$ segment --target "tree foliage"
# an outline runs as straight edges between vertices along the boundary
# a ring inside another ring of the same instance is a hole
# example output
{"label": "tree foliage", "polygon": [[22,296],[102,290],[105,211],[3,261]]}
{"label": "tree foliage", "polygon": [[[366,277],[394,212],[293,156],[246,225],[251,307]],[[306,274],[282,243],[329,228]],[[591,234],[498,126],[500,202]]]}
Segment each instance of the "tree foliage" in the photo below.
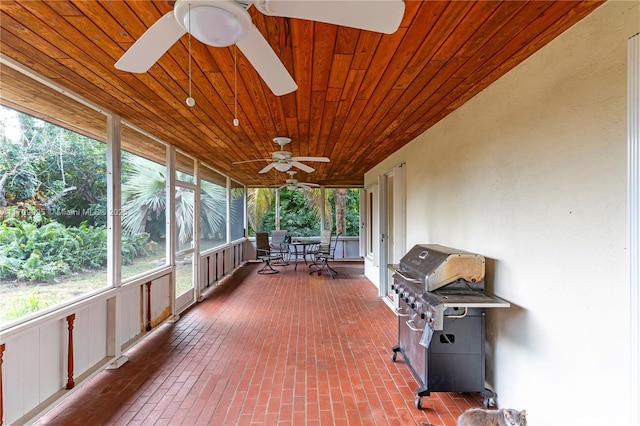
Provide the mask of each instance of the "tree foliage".
{"label": "tree foliage", "polygon": [[[55,220],[49,219],[31,205],[11,206],[4,212],[4,219],[0,225],[0,278],[33,281],[55,280],[59,277],[77,272],[105,267],[107,259],[107,232],[105,227],[94,227],[84,222],[76,227],[68,227]],[[138,255],[145,252],[145,248],[148,238],[148,234],[142,234],[134,238],[124,238],[122,242],[123,252],[123,264],[128,264]]]}
{"label": "tree foliage", "polygon": [[[129,153],[123,153],[122,201],[122,227],[126,234],[133,236],[145,232],[150,232],[152,236],[159,238],[164,232],[167,197],[166,193],[167,183],[167,170],[166,166]],[[202,234],[206,236],[219,237],[226,232],[226,188],[201,179],[201,187],[200,200],[201,206],[200,213],[201,219],[200,224]],[[185,244],[192,240],[194,233],[194,208],[195,196],[194,191],[177,186],[175,196],[176,222],[179,244]]]}
{"label": "tree foliage", "polygon": [[[249,235],[255,235],[255,231],[265,231],[275,229],[273,228],[267,229],[263,227],[263,216],[275,207],[275,189],[271,188],[250,188],[247,194],[247,214],[249,229]],[[272,219],[275,227],[275,215]]]}
{"label": "tree foliage", "polygon": [[320,235],[320,218],[309,205],[304,195],[309,190],[294,190],[282,189],[280,197],[280,228],[288,230],[288,233],[293,236],[316,236]]}
{"label": "tree foliage", "polygon": [[[123,170],[121,194],[122,198],[122,223],[123,231],[129,235],[136,235],[146,231],[148,227],[148,222],[155,222],[161,220],[163,229],[166,206],[166,166],[126,152],[122,156],[122,164]],[[158,238],[164,234],[164,229],[160,232],[157,227],[149,226],[155,230],[154,237]]]}
{"label": "tree foliage", "polygon": [[[106,144],[33,117],[0,106],[4,121],[0,127],[0,208],[21,203],[28,203],[41,209],[50,217],[55,217],[59,223],[71,226],[85,222],[91,225],[100,226],[105,225],[106,211]],[[17,121],[19,129],[18,136],[9,134],[10,127],[8,121],[11,117]]]}
{"label": "tree foliage", "polygon": [[[325,190],[325,202],[321,203],[321,191],[317,189],[298,189],[294,190],[282,189],[280,193],[280,229],[286,229],[292,236],[320,236],[321,209],[324,204],[325,211],[325,227],[336,231],[336,223],[338,232],[345,236],[359,236],[359,189],[339,188]],[[255,231],[263,231],[268,232],[276,228],[275,215],[276,203],[275,190],[271,188],[251,188],[248,193],[248,213],[250,229],[250,235],[254,235]]]}

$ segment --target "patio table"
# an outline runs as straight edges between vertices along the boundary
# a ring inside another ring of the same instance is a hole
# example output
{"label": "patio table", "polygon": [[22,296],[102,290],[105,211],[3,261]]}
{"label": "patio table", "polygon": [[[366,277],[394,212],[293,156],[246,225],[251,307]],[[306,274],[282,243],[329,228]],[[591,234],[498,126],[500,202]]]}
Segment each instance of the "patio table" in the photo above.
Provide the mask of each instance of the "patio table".
{"label": "patio table", "polygon": [[290,256],[294,256],[295,265],[294,270],[297,270],[297,267],[299,258],[303,259],[306,266],[307,262],[307,255],[309,255],[309,247],[317,246],[320,242],[319,241],[305,240],[293,240],[289,243],[290,249]]}

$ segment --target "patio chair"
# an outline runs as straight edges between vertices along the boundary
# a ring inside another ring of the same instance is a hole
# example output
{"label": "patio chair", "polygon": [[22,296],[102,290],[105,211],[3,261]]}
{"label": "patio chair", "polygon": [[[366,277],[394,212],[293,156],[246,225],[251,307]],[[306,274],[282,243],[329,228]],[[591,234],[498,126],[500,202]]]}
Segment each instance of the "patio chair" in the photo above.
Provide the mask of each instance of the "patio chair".
{"label": "patio chair", "polygon": [[323,271],[328,273],[332,279],[339,273],[328,264],[335,259],[335,252],[337,244],[337,240],[340,234],[338,232],[332,240],[327,250],[323,250],[322,243],[316,256],[316,269],[310,270],[310,274],[317,272],[319,276]]}
{"label": "patio chair", "polygon": [[279,271],[273,268],[272,264],[276,264],[274,262],[285,262],[281,253],[275,253],[271,251],[268,234],[265,232],[256,232],[256,244],[257,258],[263,261],[264,265],[261,269],[256,272],[259,274],[277,274]]}
{"label": "patio chair", "polygon": [[328,254],[330,251],[332,232],[331,230],[322,230],[321,233],[320,243],[314,247],[310,247],[306,254],[310,255],[311,263],[308,267],[316,266],[318,265],[317,261],[317,257],[320,253],[324,253]]}
{"label": "patio chair", "polygon": [[290,257],[289,245],[287,241],[287,230],[272,230],[271,233],[271,240],[270,247],[272,253],[278,253],[282,255],[282,265],[289,265],[288,260]]}

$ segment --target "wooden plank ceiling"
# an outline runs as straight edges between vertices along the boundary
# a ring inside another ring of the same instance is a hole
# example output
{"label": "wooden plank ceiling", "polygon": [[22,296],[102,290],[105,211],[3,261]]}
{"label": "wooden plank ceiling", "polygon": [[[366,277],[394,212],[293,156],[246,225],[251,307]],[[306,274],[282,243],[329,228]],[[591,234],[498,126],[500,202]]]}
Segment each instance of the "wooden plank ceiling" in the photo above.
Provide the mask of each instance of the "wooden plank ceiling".
{"label": "wooden plank ceiling", "polygon": [[[237,91],[239,127],[234,127],[234,47],[212,48],[192,39],[192,91],[197,105],[191,109],[184,103],[188,95],[188,35],[183,36],[146,74],[134,74],[116,70],[113,65],[147,28],[172,9],[172,1],[89,1],[85,0],[25,1],[1,0],[1,56],[35,71],[46,79],[98,105],[247,185],[259,186],[283,183],[288,175],[274,170],[262,175],[257,172],[268,162],[253,162],[233,166],[233,162],[268,158],[280,147],[271,141],[275,136],[288,136],[293,140],[286,148],[296,156],[328,156],[331,163],[307,163],[317,170],[310,174],[298,172],[297,179],[329,186],[362,186],[364,173],[457,108],[599,6],[601,1],[405,1],[405,16],[398,31],[389,35],[303,20],[264,16],[252,6],[249,10],[254,23],[269,42],[299,86],[296,92],[279,97],[273,95],[238,49],[237,54]],[[19,89],[22,79],[5,65],[2,69],[2,103],[33,113],[40,109],[44,118],[58,116],[57,121],[77,123],[73,127],[92,135],[104,124],[104,119],[78,111],[72,119],[60,119],[59,114],[73,114],[73,104],[59,105],[63,98],[42,86],[34,93]]]}

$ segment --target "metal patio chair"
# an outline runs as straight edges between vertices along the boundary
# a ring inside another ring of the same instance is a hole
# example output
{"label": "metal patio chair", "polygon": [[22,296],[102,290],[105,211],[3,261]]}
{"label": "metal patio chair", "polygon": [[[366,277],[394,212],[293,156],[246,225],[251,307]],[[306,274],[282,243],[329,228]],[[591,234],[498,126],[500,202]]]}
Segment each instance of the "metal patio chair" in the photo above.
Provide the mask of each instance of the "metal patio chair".
{"label": "metal patio chair", "polygon": [[264,232],[256,232],[256,244],[257,258],[263,261],[264,265],[261,269],[256,272],[259,274],[275,274],[280,272],[272,267],[278,262],[284,263],[284,259],[282,253],[276,253],[271,251],[268,233]]}
{"label": "metal patio chair", "polygon": [[308,255],[310,255],[311,263],[308,267],[318,266],[317,258],[320,253],[329,253],[330,251],[332,232],[331,230],[322,230],[321,233],[320,243],[310,248],[307,252]]}
{"label": "metal patio chair", "polygon": [[310,271],[310,274],[317,272],[319,276],[323,270],[330,275],[333,280],[339,273],[328,264],[335,259],[335,252],[338,238],[340,234],[340,232],[333,237],[328,247],[324,246],[321,244],[315,257],[315,262],[316,268]]}
{"label": "metal patio chair", "polygon": [[277,253],[282,255],[282,262],[277,264],[280,265],[285,266],[289,264],[288,262],[290,255],[289,245],[287,242],[287,230],[272,230],[271,233],[271,237],[270,248],[272,253]]}

